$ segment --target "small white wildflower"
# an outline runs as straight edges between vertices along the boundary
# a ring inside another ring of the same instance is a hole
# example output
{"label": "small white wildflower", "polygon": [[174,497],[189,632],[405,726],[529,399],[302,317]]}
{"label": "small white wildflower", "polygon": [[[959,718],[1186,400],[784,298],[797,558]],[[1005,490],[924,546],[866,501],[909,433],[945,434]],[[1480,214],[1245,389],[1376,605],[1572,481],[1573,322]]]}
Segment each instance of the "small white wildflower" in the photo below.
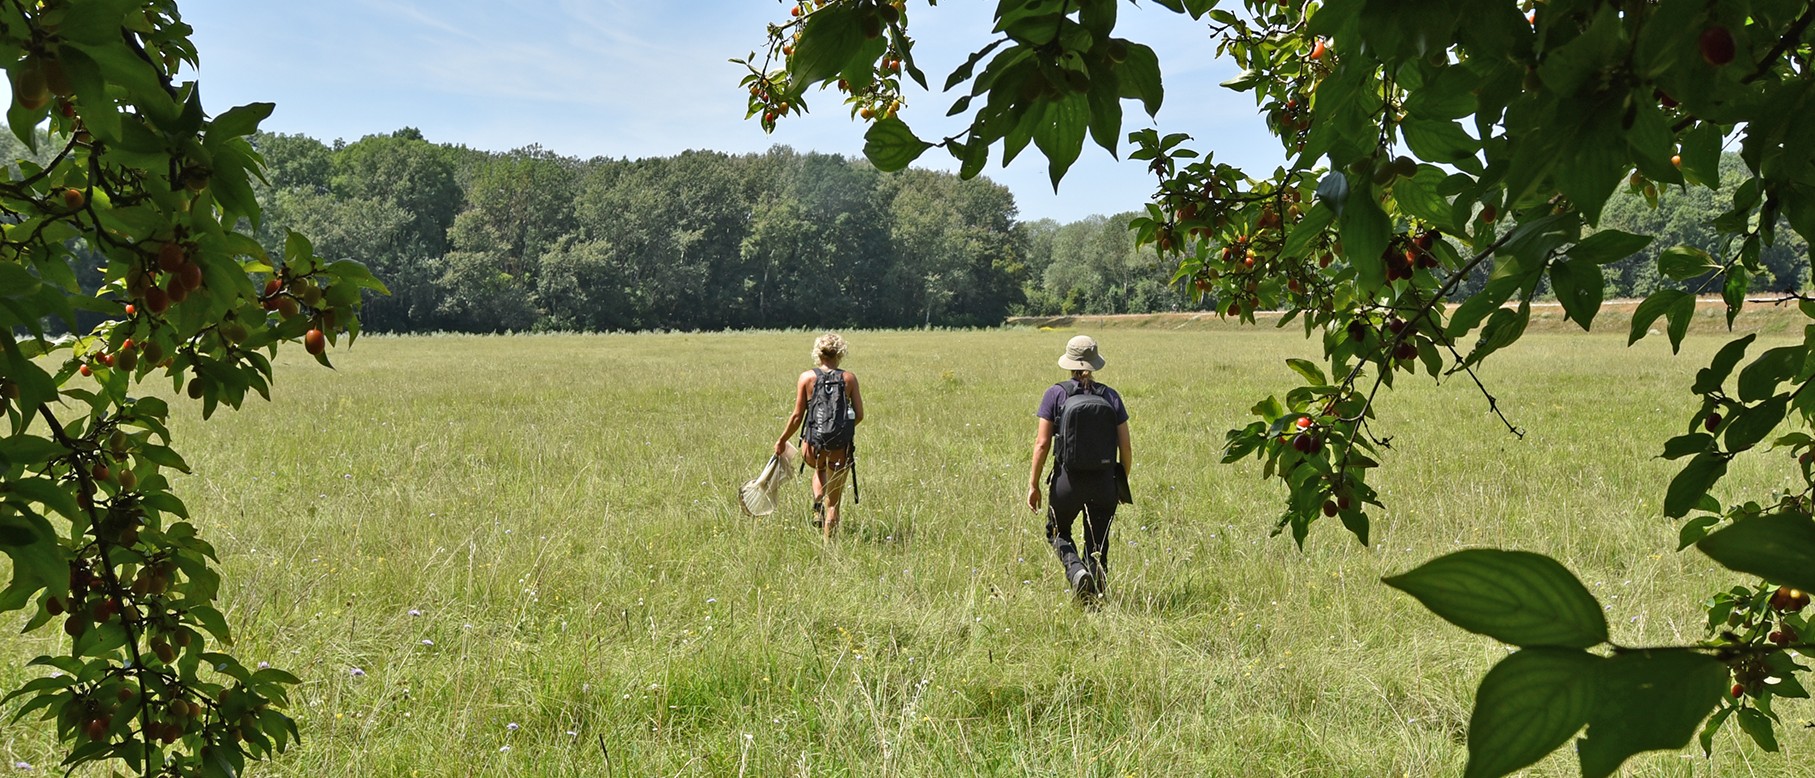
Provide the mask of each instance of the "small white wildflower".
{"label": "small white wildflower", "polygon": [[506,726],[507,731],[514,732],[519,730],[520,726],[515,722],[509,722]]}
{"label": "small white wildflower", "polygon": [[352,677],[363,677],[367,674],[362,668],[356,667],[352,667],[349,672]]}
{"label": "small white wildflower", "polygon": [[499,753],[509,753],[513,748],[509,745],[504,745],[499,748]]}

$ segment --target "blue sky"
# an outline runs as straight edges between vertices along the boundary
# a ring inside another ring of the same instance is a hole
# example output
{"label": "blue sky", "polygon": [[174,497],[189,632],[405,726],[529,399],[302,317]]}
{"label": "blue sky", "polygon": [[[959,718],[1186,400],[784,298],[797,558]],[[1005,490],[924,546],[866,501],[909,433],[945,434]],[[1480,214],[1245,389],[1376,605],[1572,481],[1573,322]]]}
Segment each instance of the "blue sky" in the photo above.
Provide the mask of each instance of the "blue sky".
{"label": "blue sky", "polygon": [[[787,5],[769,0],[522,0],[502,3],[467,0],[321,0],[305,3],[253,0],[186,0],[182,18],[195,28],[204,105],[213,113],[253,100],[277,103],[264,129],[333,141],[417,126],[429,140],[500,152],[534,143],[567,156],[651,157],[698,149],[756,153],[776,144],[860,157],[863,130],[830,90],[811,101],[812,114],[785,120],[772,136],[744,118],[739,66],[727,62],[761,45],[765,24],[786,18]],[[1282,159],[1248,96],[1215,86],[1236,73],[1230,64],[1216,60],[1207,28],[1154,6],[1123,4],[1119,35],[1154,46],[1165,70],[1166,103],[1155,123],[1132,102],[1125,104],[1124,132],[1146,126],[1188,133],[1226,162],[1270,168]],[[998,152],[984,175],[1012,189],[1024,219],[1053,218],[1063,221],[1140,207],[1154,184],[1139,164],[1119,163],[1089,143],[1055,195],[1042,159],[1032,148],[1003,170]],[[909,0],[916,57],[934,89],[973,50],[989,41],[989,0],[950,0],[936,7]],[[914,90],[902,115],[924,138],[953,134],[960,125],[944,116],[953,96]],[[948,155],[935,149],[919,165],[955,171]]]}

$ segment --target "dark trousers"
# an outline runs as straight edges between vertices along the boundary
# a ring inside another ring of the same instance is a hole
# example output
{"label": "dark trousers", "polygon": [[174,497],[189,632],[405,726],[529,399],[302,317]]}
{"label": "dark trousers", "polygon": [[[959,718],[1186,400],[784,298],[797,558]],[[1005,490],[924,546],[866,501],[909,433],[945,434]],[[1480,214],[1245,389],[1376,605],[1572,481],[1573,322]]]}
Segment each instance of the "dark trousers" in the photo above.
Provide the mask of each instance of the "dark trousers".
{"label": "dark trousers", "polygon": [[[1075,479],[1061,469],[1049,481],[1047,536],[1065,569],[1067,583],[1073,581],[1078,569],[1087,567],[1095,579],[1095,585],[1100,589],[1105,586],[1107,573],[1108,537],[1117,504],[1114,481],[1106,472],[1099,478],[1097,474]],[[1073,536],[1073,523],[1081,512],[1084,516],[1084,543],[1081,554]]]}

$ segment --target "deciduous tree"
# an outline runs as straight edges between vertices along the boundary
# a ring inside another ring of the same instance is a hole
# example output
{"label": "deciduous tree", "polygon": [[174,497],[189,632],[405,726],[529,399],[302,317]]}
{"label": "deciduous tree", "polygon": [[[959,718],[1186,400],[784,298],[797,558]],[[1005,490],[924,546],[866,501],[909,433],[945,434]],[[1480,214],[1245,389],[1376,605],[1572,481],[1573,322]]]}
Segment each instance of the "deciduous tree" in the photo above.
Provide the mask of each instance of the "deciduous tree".
{"label": "deciduous tree", "polygon": [[[252,235],[262,215],[252,187],[263,161],[248,140],[273,107],[261,102],[210,113],[193,82],[177,80],[198,62],[189,31],[170,3],[103,2],[8,4],[0,8],[0,60],[12,84],[7,123],[14,137],[35,149],[0,180],[0,507],[0,551],[11,557],[10,576],[0,594],[0,614],[24,609],[27,631],[59,628],[69,640],[32,661],[45,672],[3,697],[17,704],[15,718],[47,720],[68,748],[65,764],[150,775],[230,775],[295,741],[298,729],[282,709],[294,677],[277,668],[247,667],[227,651],[233,633],[216,600],[215,556],[169,477],[190,470],[169,431],[170,414],[240,407],[250,392],[269,397],[273,354],[298,340],[325,366],[328,346],[357,335],[361,290],[384,290],[360,263],[323,260],[301,234],[286,235],[280,252],[268,252]],[[175,404],[145,391],[145,383],[167,381]]]}

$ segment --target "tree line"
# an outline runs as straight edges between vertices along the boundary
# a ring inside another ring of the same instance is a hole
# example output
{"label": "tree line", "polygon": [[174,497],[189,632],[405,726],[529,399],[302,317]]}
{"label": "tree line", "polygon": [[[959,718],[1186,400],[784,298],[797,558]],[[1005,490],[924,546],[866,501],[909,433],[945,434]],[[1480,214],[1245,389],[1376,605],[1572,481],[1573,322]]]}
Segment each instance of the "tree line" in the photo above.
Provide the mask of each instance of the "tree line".
{"label": "tree line", "polygon": [[[775,147],[763,154],[735,155],[703,150],[643,160],[565,157],[536,146],[499,153],[431,142],[409,129],[330,144],[303,135],[260,133],[250,139],[269,167],[256,193],[265,213],[254,234],[274,253],[289,229],[311,236],[321,256],[363,261],[390,287],[391,296],[369,296],[363,326],[379,332],[601,331],[816,327],[991,327],[1008,316],[1218,311],[1216,298],[1194,299],[1150,249],[1137,249],[1126,223],[1139,214],[1095,215],[1075,221],[1020,220],[1012,193],[997,183],[919,169],[884,175],[862,160]],[[1678,243],[1719,252],[1722,238],[1709,230],[1709,216],[1724,209],[1716,193],[1703,188],[1651,190],[1635,187],[1611,199],[1601,227],[1660,236],[1646,251],[1607,267],[1607,297],[1640,297],[1662,288],[1699,286],[1658,276],[1656,254]],[[1793,231],[1781,230],[1786,239],[1764,250],[1765,273],[1752,279],[1754,290],[1800,290],[1809,284],[1808,246]],[[1464,287],[1484,285],[1492,267],[1482,267]],[[1736,155],[1726,155],[1722,168],[1741,166]]]}
{"label": "tree line", "polygon": [[749,156],[696,150],[665,158],[580,160],[533,147],[497,154],[430,142],[409,129],[331,145],[300,135],[259,135],[253,142],[269,166],[260,238],[273,248],[289,228],[312,236],[322,255],[358,257],[389,285],[393,295],[367,301],[366,327],[392,332],[568,330],[582,331],[804,327],[988,326],[1021,306],[1026,254],[1011,193],[994,183],[931,172],[883,175],[861,161],[779,147]]}
{"label": "tree line", "polygon": [[[763,154],[735,155],[703,150],[640,160],[565,157],[535,146],[500,153],[433,143],[409,129],[330,144],[303,135],[260,133],[250,139],[269,167],[256,193],[265,213],[254,234],[275,254],[289,229],[311,236],[321,256],[361,260],[391,288],[390,296],[368,295],[363,325],[371,332],[602,331],[817,327],[991,327],[1009,316],[1219,311],[1218,299],[1194,299],[1150,249],[1137,249],[1127,223],[1140,214],[1095,215],[1071,222],[1020,220],[1012,193],[997,183],[923,170],[881,174],[863,160],[775,147]],[[1680,283],[1657,274],[1657,253],[1680,243],[1719,253],[1724,238],[1711,231],[1709,217],[1725,207],[1708,188],[1651,190],[1635,187],[1610,199],[1601,227],[1660,236],[1647,250],[1608,267],[1606,297],[1640,297],[1663,288],[1700,289],[1700,279]],[[1751,279],[1754,290],[1796,290],[1809,285],[1808,246],[1794,231],[1760,256],[1768,271]],[[1465,293],[1483,285],[1493,270],[1487,264],[1463,284]],[[1736,177],[1744,165],[1731,153],[1721,163]],[[10,138],[16,160],[38,156]]]}

